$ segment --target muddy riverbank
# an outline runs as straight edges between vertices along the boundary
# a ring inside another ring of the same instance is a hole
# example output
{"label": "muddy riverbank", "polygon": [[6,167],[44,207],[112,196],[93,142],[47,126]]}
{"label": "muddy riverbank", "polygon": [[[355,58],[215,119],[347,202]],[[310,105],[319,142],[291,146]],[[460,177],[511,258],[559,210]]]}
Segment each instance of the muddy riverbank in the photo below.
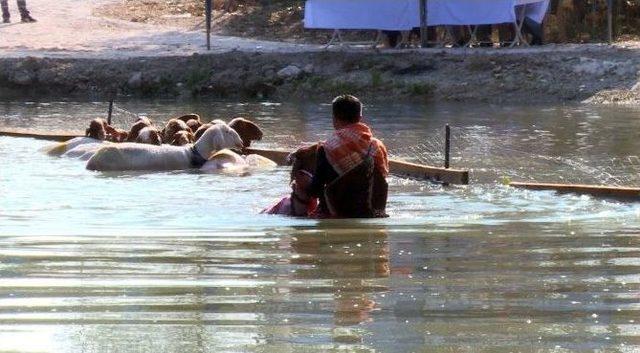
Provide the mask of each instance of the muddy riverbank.
{"label": "muddy riverbank", "polygon": [[270,99],[274,100],[313,99],[325,100],[339,93],[348,92],[381,100],[513,102],[557,102],[591,100],[596,103],[637,102],[640,61],[639,50],[631,47],[587,46],[549,46],[538,49],[500,50],[440,50],[436,49],[408,51],[336,50],[312,50],[286,53],[250,51],[230,51],[222,53],[164,57],[137,57],[122,59],[85,58],[81,59],[36,57],[0,59],[0,89],[4,96],[42,95],[86,97],[97,97],[117,90],[118,94],[145,97],[205,97]]}

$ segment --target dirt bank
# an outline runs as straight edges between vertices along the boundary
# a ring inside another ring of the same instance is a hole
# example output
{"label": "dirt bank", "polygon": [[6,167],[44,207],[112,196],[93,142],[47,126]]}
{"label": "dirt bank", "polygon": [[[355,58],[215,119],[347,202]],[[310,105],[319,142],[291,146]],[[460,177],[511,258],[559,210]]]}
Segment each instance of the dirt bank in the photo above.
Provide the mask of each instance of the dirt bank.
{"label": "dirt bank", "polygon": [[[404,100],[514,102],[557,102],[590,100],[595,103],[640,103],[640,87],[637,83],[640,66],[640,42],[611,46],[590,44],[582,45],[551,45],[533,48],[499,49],[451,49],[375,50],[360,48],[323,50],[322,46],[314,44],[299,44],[282,41],[263,41],[244,37],[213,36],[211,51],[205,50],[203,32],[178,20],[196,10],[186,5],[202,3],[173,1],[170,7],[156,9],[150,4],[137,8],[138,0],[117,1],[113,0],[59,0],[53,8],[47,0],[29,0],[30,7],[38,22],[30,24],[13,23],[0,25],[0,98],[5,99],[24,99],[25,95],[42,94],[65,98],[72,96],[94,99],[115,90],[120,94],[153,97],[208,96],[228,98],[257,98],[277,100],[310,99],[326,100],[339,93],[349,92],[377,100]],[[273,25],[285,29],[280,20],[291,11],[300,9],[283,0],[274,3],[280,4],[278,15],[258,16],[270,19],[268,24],[248,26],[248,9],[237,12],[238,28],[255,28],[258,33],[271,31]],[[98,8],[122,9],[121,14],[147,14],[150,19],[139,22],[103,17]],[[283,38],[292,39],[300,28],[292,28],[281,33]],[[184,21],[193,21],[199,14],[195,13]],[[299,20],[291,20],[290,25],[299,25]]]}
{"label": "dirt bank", "polygon": [[318,51],[285,53],[231,52],[207,55],[196,54],[186,57],[167,57],[111,59],[19,58],[0,59],[0,89],[4,95],[40,94],[62,96],[90,96],[115,90],[120,94],[152,97],[207,96],[227,98],[258,98],[279,100],[298,99],[327,99],[339,93],[349,92],[378,100],[406,100],[510,102],[551,102],[580,101],[594,97],[595,103],[606,103],[621,98],[631,102],[636,99],[640,57],[638,49],[599,46],[584,48],[552,47],[536,50],[440,51],[436,50],[387,52],[380,53],[368,50],[343,51]]}

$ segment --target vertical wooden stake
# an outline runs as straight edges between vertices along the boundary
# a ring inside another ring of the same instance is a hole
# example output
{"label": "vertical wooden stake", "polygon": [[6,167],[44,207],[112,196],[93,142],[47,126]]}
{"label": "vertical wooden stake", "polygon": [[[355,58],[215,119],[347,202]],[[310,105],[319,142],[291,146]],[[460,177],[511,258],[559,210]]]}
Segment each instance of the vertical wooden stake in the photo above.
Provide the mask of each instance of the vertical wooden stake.
{"label": "vertical wooden stake", "polygon": [[212,22],[212,0],[205,0],[205,4],[206,30],[206,36],[207,50],[211,49],[210,41]]}
{"label": "vertical wooden stake", "polygon": [[610,45],[613,41],[613,10],[614,0],[608,0],[607,3],[607,13],[608,33],[608,42]]}
{"label": "vertical wooden stake", "polygon": [[420,25],[421,47],[426,48],[428,45],[428,29],[427,31],[428,24],[427,17],[428,13],[427,4],[427,0],[420,0]]}
{"label": "vertical wooden stake", "polygon": [[444,167],[449,169],[450,165],[450,159],[451,139],[451,135],[450,128],[449,124],[446,124],[445,129],[445,160]]}
{"label": "vertical wooden stake", "polygon": [[595,35],[597,32],[598,31],[597,26],[597,16],[596,16],[598,9],[598,5],[596,1],[594,1],[592,5],[592,10],[591,8],[592,16],[591,24],[592,26],[592,33]]}
{"label": "vertical wooden stake", "polygon": [[108,125],[111,125],[112,120],[113,106],[114,102],[114,98],[111,98],[109,102],[108,114],[107,121]]}

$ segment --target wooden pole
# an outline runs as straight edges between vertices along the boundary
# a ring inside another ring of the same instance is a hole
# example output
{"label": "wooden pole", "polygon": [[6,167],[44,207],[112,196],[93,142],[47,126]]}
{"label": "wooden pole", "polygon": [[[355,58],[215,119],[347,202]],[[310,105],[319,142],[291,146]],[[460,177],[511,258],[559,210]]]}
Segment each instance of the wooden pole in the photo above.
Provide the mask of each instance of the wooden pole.
{"label": "wooden pole", "polygon": [[109,102],[108,113],[107,121],[108,125],[111,125],[112,119],[113,108],[114,102],[114,98],[111,98]]}
{"label": "wooden pole", "polygon": [[427,0],[420,0],[420,29],[421,43],[421,47],[426,48],[428,45],[428,24],[427,17],[428,13],[427,4]]}
{"label": "wooden pole", "polygon": [[607,3],[607,14],[608,34],[608,42],[609,44],[613,43],[613,10],[614,0],[608,0]]}
{"label": "wooden pole", "polygon": [[640,200],[640,188],[593,185],[569,184],[536,183],[523,182],[510,182],[508,186],[531,190],[545,190],[554,191],[560,193],[566,193],[585,194],[598,197],[622,199],[635,200]]}
{"label": "wooden pole", "polygon": [[597,16],[596,16],[598,8],[597,3],[595,0],[592,5],[592,11],[591,9],[592,15],[592,32],[593,34],[597,33],[598,29],[597,28]]}
{"label": "wooden pole", "polygon": [[207,50],[211,50],[211,39],[212,15],[212,0],[205,0],[205,9],[206,25],[206,40]]}
{"label": "wooden pole", "polygon": [[451,139],[451,133],[449,124],[446,124],[445,129],[445,159],[444,166],[447,170],[450,166],[450,159]]}

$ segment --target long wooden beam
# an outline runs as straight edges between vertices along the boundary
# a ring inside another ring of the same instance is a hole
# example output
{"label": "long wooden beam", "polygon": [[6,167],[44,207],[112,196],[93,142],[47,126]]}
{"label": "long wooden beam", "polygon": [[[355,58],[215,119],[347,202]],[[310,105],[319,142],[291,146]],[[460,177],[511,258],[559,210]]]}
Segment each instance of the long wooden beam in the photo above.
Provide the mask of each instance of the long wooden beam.
{"label": "long wooden beam", "polygon": [[[465,185],[469,184],[469,171],[456,169],[427,166],[393,159],[389,161],[390,172],[395,175],[422,179],[426,179],[432,181],[451,184]],[[257,154],[270,159],[280,165],[285,165],[289,151],[249,148],[245,150],[248,153]]]}
{"label": "long wooden beam", "polygon": [[[389,162],[390,166],[390,172],[395,175],[415,178],[450,184],[466,185],[469,184],[469,171],[464,170],[429,166],[391,159]],[[47,134],[24,130],[5,130],[0,130],[0,136],[24,137],[56,141],[66,141],[75,137],[82,136],[82,134],[72,132],[56,134]],[[286,160],[291,151],[251,148],[247,148],[245,152],[259,155],[271,159],[279,165],[287,165]]]}
{"label": "long wooden beam", "polygon": [[443,168],[418,164],[391,159],[389,163],[391,173],[396,175],[401,176],[423,179],[449,184],[468,185],[469,183],[469,171],[465,170],[448,168]]}
{"label": "long wooden beam", "polygon": [[62,132],[54,134],[36,132],[28,130],[10,129],[6,129],[4,130],[0,130],[0,136],[21,137],[31,138],[43,140],[58,141],[63,142],[79,136],[85,136],[79,132]]}
{"label": "long wooden beam", "polygon": [[281,166],[287,165],[287,158],[291,152],[282,150],[261,149],[255,148],[245,148],[244,152],[247,154],[256,154],[269,159]]}
{"label": "long wooden beam", "polygon": [[509,185],[513,187],[534,190],[546,190],[555,191],[559,193],[567,193],[584,194],[598,197],[622,199],[633,199],[640,200],[640,188],[626,187],[619,187],[595,185],[567,184],[541,183],[515,182],[510,182]]}

